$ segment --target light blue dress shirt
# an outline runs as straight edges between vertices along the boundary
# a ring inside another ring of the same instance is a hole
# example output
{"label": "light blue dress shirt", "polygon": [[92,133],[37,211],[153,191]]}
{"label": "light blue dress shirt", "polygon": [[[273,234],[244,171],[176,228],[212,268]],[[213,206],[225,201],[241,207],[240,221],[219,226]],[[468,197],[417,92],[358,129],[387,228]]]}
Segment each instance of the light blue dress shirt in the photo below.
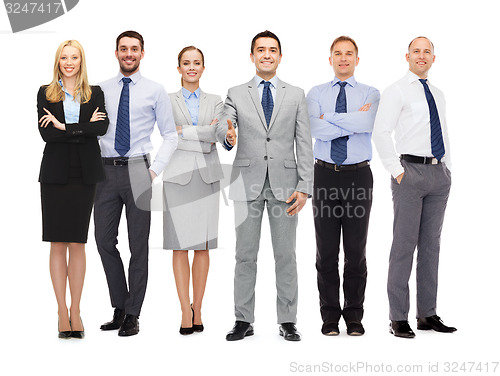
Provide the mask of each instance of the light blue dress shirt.
{"label": "light blue dress shirt", "polygon": [[[273,103],[275,102],[276,94],[276,89],[278,81],[278,78],[276,74],[275,76],[268,81],[271,83],[270,88],[273,99]],[[254,80],[259,92],[259,97],[262,102],[262,97],[263,93],[264,85],[265,84],[261,83],[264,79],[256,75],[254,78]]]}
{"label": "light blue dress shirt", "polygon": [[[314,157],[326,162],[334,163],[330,156],[331,146],[331,140],[345,136],[349,136],[347,143],[347,158],[343,164],[348,165],[363,162],[372,158],[372,152],[371,137],[375,118],[380,98],[380,94],[378,90],[372,87],[359,83],[352,76],[346,80],[347,84],[345,88],[347,105],[347,113],[335,113],[336,102],[341,86],[337,84],[340,80],[336,77],[333,81],[313,87],[307,95],[308,107],[312,137],[316,139],[314,147]],[[371,102],[371,108],[367,111],[358,111],[361,107]],[[325,115],[323,119],[319,119],[321,115]]]}
{"label": "light blue dress shirt", "polygon": [[199,114],[200,94],[201,91],[199,87],[196,91],[192,92],[182,87],[182,91],[184,98],[185,102],[191,117],[192,123],[195,127],[198,123]]}
{"label": "light blue dress shirt", "polygon": [[65,99],[63,102],[63,107],[65,118],[65,124],[72,124],[79,123],[80,105],[79,101],[75,101],[73,96],[64,88],[62,80],[58,80],[60,85],[65,94]]}
{"label": "light blue dress shirt", "polygon": [[[131,80],[129,86],[130,100],[129,104],[130,122],[130,149],[125,156],[132,157],[145,155],[154,150],[150,138],[156,123],[162,137],[163,141],[150,168],[158,175],[163,171],[177,146],[178,138],[175,126],[170,100],[163,86],[142,76],[139,71],[130,76]],[[119,157],[119,153],[115,149],[115,142],[116,124],[119,101],[123,85],[122,79],[124,75],[120,72],[117,76],[100,84],[105,96],[106,109],[110,123],[106,135],[99,138],[103,157]]]}

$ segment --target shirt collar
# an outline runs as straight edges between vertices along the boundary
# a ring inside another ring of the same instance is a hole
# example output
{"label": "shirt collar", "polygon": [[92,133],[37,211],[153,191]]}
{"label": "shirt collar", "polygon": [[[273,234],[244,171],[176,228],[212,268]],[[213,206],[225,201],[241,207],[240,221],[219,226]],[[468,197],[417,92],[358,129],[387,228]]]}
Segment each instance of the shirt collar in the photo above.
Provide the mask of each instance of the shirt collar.
{"label": "shirt collar", "polygon": [[58,82],[66,96],[69,96],[69,98],[73,99],[73,97],[65,88],[61,79]]}
{"label": "shirt collar", "polygon": [[[354,75],[345,80],[351,87],[355,87],[357,83],[357,82],[354,77]],[[333,81],[332,82],[332,86],[334,86],[339,82],[341,82],[339,78],[335,77]]]}
{"label": "shirt collar", "polygon": [[183,87],[182,88],[182,92],[185,99],[189,99],[192,96],[196,97],[194,98],[199,98],[201,90],[200,88],[199,88],[193,92],[191,92]]}
{"label": "shirt collar", "polygon": [[[278,84],[278,78],[276,74],[274,77],[269,80],[269,81],[274,88],[277,88]],[[254,78],[254,81],[257,87],[259,86],[263,79],[259,76],[257,74]]]}
{"label": "shirt collar", "polygon": [[[140,80],[142,76],[140,72],[141,71],[137,71],[137,72],[130,76],[128,76],[132,81],[132,82],[134,85]],[[117,79],[117,80],[119,84],[124,76],[125,77],[122,73],[123,72],[119,72]]]}
{"label": "shirt collar", "polygon": [[[409,70],[407,73],[406,77],[408,81],[410,84],[414,82],[419,80],[421,78],[414,73]],[[430,83],[427,77],[427,82],[428,84]]]}

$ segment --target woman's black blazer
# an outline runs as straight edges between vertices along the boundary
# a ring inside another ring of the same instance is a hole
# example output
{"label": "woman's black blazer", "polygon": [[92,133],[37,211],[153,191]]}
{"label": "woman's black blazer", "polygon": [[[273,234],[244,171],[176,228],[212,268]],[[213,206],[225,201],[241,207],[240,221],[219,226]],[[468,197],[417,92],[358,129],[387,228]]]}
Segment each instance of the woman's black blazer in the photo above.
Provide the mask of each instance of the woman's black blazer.
{"label": "woman's black blazer", "polygon": [[[38,123],[39,132],[46,143],[40,170],[39,183],[64,184],[68,183],[70,151],[71,144],[75,143],[81,160],[82,176],[84,184],[92,184],[105,179],[105,177],[100,148],[98,143],[97,136],[103,136],[107,131],[109,121],[107,117],[102,121],[90,122],[93,113],[98,106],[100,112],[106,112],[104,94],[99,86],[92,86],[92,92],[91,99],[86,103],[80,105],[79,123],[65,124],[66,131],[57,130],[51,123],[46,127],[42,128]],[[46,86],[42,86],[39,90],[37,99],[38,119],[45,115],[44,107],[53,114],[61,123],[65,123],[65,116],[62,102],[51,103],[46,98]]]}

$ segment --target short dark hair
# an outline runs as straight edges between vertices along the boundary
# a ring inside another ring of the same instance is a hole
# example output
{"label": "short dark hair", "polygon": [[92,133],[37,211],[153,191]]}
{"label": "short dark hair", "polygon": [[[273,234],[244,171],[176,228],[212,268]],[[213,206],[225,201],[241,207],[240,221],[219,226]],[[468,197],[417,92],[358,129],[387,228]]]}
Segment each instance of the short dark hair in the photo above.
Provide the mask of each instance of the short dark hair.
{"label": "short dark hair", "polygon": [[261,32],[256,35],[255,36],[252,40],[251,45],[251,53],[253,54],[254,49],[255,45],[257,39],[262,38],[272,38],[276,40],[278,44],[280,56],[281,54],[281,44],[279,39],[275,34],[268,30]]}
{"label": "short dark hair", "polygon": [[428,40],[431,45],[433,50],[434,50],[434,46],[431,40],[428,38],[424,36],[419,36],[413,39],[412,40],[409,44],[408,46],[408,50],[409,52],[412,43],[417,39],[423,38]]}
{"label": "short dark hair", "polygon": [[116,41],[116,50],[118,50],[120,40],[125,37],[127,37],[134,38],[139,40],[141,46],[141,50],[144,50],[144,40],[141,34],[137,33],[139,32],[129,30],[129,31],[122,32],[117,38]]}
{"label": "short dark hair", "polygon": [[356,54],[357,57],[358,55],[358,48],[356,42],[351,38],[347,36],[340,36],[334,40],[330,48],[330,54],[333,52],[335,44],[342,41],[347,41],[351,42],[354,46]]}

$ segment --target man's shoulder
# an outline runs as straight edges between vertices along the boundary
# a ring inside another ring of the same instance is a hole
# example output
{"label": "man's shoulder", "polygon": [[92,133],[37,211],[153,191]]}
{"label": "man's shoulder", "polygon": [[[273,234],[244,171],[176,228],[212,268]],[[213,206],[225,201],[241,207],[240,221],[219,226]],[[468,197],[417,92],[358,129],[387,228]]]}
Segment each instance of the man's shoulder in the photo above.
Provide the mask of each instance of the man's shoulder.
{"label": "man's shoulder", "polygon": [[137,82],[142,84],[140,85],[146,85],[150,88],[159,90],[159,89],[163,90],[164,88],[164,86],[160,83],[143,76],[142,75],[139,81]]}
{"label": "man's shoulder", "polygon": [[322,84],[316,85],[312,87],[309,91],[309,93],[319,92],[323,92],[326,90],[327,90],[332,87],[332,81],[329,81]]}
{"label": "man's shoulder", "polygon": [[378,91],[378,89],[372,86],[362,83],[361,83],[357,81],[355,86],[361,90],[368,92],[374,91]]}
{"label": "man's shoulder", "polygon": [[113,85],[117,83],[117,77],[115,76],[113,77],[99,83],[98,82],[98,86],[100,86],[103,91],[104,91],[108,89]]}

